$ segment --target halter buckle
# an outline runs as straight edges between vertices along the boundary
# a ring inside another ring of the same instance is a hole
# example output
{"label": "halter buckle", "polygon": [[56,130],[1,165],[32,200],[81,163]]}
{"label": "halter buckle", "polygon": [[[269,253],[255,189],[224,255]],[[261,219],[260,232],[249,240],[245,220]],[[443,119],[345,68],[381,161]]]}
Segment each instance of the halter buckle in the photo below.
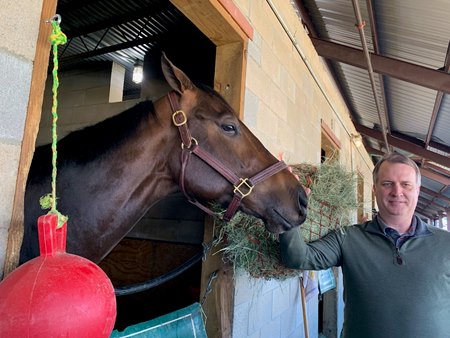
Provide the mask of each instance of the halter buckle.
{"label": "halter buckle", "polygon": [[185,148],[189,150],[190,149],[191,149],[193,145],[196,146],[198,146],[198,141],[193,137],[191,137],[191,141],[190,144],[186,144],[186,146],[182,141],[181,146],[181,147],[184,151]]}
{"label": "halter buckle", "polygon": [[[235,184],[233,192],[235,193],[238,192],[241,194],[241,198],[243,198],[247,196],[251,193],[254,186],[249,183],[248,184],[249,180],[248,178],[242,179],[244,178],[240,178],[240,183],[236,186]],[[245,193],[240,190],[243,185],[245,185],[248,190],[246,193]]]}
{"label": "halter buckle", "polygon": [[[187,118],[183,110],[177,110],[172,114],[172,118],[173,122],[176,127],[179,127],[187,123]],[[179,119],[178,116],[181,116],[182,120],[179,122],[176,121]]]}

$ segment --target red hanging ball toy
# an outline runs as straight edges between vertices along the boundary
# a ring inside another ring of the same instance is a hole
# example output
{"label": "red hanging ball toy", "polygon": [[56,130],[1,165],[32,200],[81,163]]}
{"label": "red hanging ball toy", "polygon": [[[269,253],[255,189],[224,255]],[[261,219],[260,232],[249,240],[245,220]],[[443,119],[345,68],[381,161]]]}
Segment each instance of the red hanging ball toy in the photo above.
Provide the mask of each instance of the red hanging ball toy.
{"label": "red hanging ball toy", "polygon": [[38,218],[38,224],[40,255],[17,268],[0,283],[0,337],[37,337],[54,338],[59,337],[94,338],[109,337],[113,329],[116,317],[116,303],[113,286],[105,273],[94,263],[82,257],[66,253],[66,222],[62,227],[57,229],[58,217],[55,213]]}

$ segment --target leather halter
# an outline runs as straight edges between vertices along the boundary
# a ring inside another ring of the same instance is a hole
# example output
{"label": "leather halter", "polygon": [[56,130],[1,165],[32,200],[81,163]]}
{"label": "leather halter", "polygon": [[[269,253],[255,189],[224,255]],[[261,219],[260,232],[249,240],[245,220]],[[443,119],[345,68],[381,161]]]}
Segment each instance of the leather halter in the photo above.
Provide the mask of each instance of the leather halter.
{"label": "leather halter", "polygon": [[229,181],[234,187],[233,194],[233,198],[223,217],[224,220],[229,221],[235,214],[243,198],[249,195],[252,191],[254,186],[282,170],[288,167],[283,161],[279,161],[250,178],[239,178],[235,173],[225,166],[216,158],[211,154],[201,148],[196,139],[192,137],[188,127],[186,114],[181,109],[178,100],[177,94],[173,91],[168,93],[168,98],[173,112],[172,117],[172,121],[179,131],[182,142],[180,181],[180,187],[189,202],[195,205],[210,215],[217,215],[213,211],[196,200],[187,193],[185,187],[185,177],[187,165],[191,154],[194,154]]}

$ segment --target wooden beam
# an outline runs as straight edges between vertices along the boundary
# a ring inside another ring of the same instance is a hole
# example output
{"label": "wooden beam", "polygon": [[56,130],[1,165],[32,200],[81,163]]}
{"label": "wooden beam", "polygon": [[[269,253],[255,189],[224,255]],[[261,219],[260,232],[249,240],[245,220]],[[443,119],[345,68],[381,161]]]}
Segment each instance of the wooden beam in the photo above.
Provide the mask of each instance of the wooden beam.
{"label": "wooden beam", "polygon": [[439,211],[440,210],[436,210],[431,207],[428,202],[430,201],[428,201],[424,202],[423,199],[420,199],[418,202],[417,207],[421,208],[423,210],[427,210],[429,214],[436,215],[438,215]]}
{"label": "wooden beam", "polygon": [[[450,93],[450,75],[444,72],[428,68],[377,54],[370,53],[370,57],[374,72],[381,74],[386,75],[405,81],[446,93]],[[318,54],[322,57],[354,66],[363,69],[367,69],[367,65],[364,54],[362,50],[331,42],[321,39],[310,37],[313,44]]]}
{"label": "wooden beam", "polygon": [[446,186],[450,185],[450,179],[447,177],[443,175],[437,173],[431,170],[424,168],[420,168],[421,175],[435,181],[440,183]]}
{"label": "wooden beam", "polygon": [[430,220],[434,220],[436,216],[428,214],[428,213],[423,210],[419,208],[416,208],[415,212],[416,212],[430,219]]}
{"label": "wooden beam", "polygon": [[434,208],[435,209],[437,209],[442,212],[445,212],[446,209],[442,206],[438,204],[432,200],[429,200],[423,197],[419,196],[419,201],[423,204],[427,206],[430,206]]}
{"label": "wooden beam", "polygon": [[321,121],[321,129],[323,134],[330,142],[336,149],[341,149],[341,143],[331,128],[322,120]]}
{"label": "wooden beam", "polygon": [[429,162],[425,162],[424,164],[424,168],[428,168],[441,174],[445,175],[450,176],[450,170],[447,169],[439,166],[437,166]]}
{"label": "wooden beam", "polygon": [[366,151],[371,155],[377,155],[382,156],[386,154],[380,150],[370,147],[365,147]]}
{"label": "wooden beam", "polygon": [[[393,146],[414,154],[420,156],[444,166],[450,168],[450,158],[428,150],[415,144],[393,136],[389,134],[387,136],[389,144]],[[355,127],[358,132],[366,136],[373,138],[377,140],[383,141],[383,136],[381,132],[367,127],[359,124],[355,124]]]}
{"label": "wooden beam", "polygon": [[47,19],[51,18],[55,15],[57,0],[49,0],[43,2],[41,15],[38,28],[39,30],[32,74],[27,113],[19,163],[19,167],[16,184],[11,221],[9,228],[6,255],[4,267],[4,277],[15,269],[18,265],[21,243],[22,245],[24,214],[23,216],[25,186],[33,154],[41,116],[41,112],[51,46],[48,39],[52,29],[51,24],[45,22]]}
{"label": "wooden beam", "polygon": [[423,192],[438,199],[440,199],[446,201],[448,203],[450,203],[450,198],[447,197],[439,193],[433,191],[429,189],[422,186],[420,189],[422,193]]}
{"label": "wooden beam", "polygon": [[229,9],[225,8],[218,0],[199,0],[195,1],[177,0],[169,0],[173,4],[191,21],[212,41],[218,46],[225,44],[243,41],[248,38],[248,32],[245,32],[238,19],[229,12]]}

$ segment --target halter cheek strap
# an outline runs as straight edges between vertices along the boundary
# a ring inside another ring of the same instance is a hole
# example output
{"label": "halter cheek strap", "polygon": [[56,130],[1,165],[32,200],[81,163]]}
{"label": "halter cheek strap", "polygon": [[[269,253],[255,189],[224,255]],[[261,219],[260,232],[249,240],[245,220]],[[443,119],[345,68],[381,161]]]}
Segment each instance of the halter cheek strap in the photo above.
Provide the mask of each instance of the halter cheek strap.
{"label": "halter cheek strap", "polygon": [[187,125],[187,118],[185,114],[181,109],[178,102],[178,98],[176,92],[168,92],[168,98],[173,112],[172,117],[174,125],[178,128],[182,142],[180,181],[180,187],[184,194],[190,202],[198,207],[202,210],[211,215],[217,215],[213,211],[196,200],[187,193],[185,185],[185,177],[187,167],[191,154],[195,154],[199,158],[220,174],[232,184],[234,188],[233,192],[234,194],[232,200],[223,217],[224,220],[229,221],[235,214],[242,200],[252,192],[254,186],[282,170],[288,167],[282,160],[277,162],[260,172],[250,178],[240,178],[231,170],[222,164],[222,162],[206,151],[201,148],[196,139],[192,137]]}

